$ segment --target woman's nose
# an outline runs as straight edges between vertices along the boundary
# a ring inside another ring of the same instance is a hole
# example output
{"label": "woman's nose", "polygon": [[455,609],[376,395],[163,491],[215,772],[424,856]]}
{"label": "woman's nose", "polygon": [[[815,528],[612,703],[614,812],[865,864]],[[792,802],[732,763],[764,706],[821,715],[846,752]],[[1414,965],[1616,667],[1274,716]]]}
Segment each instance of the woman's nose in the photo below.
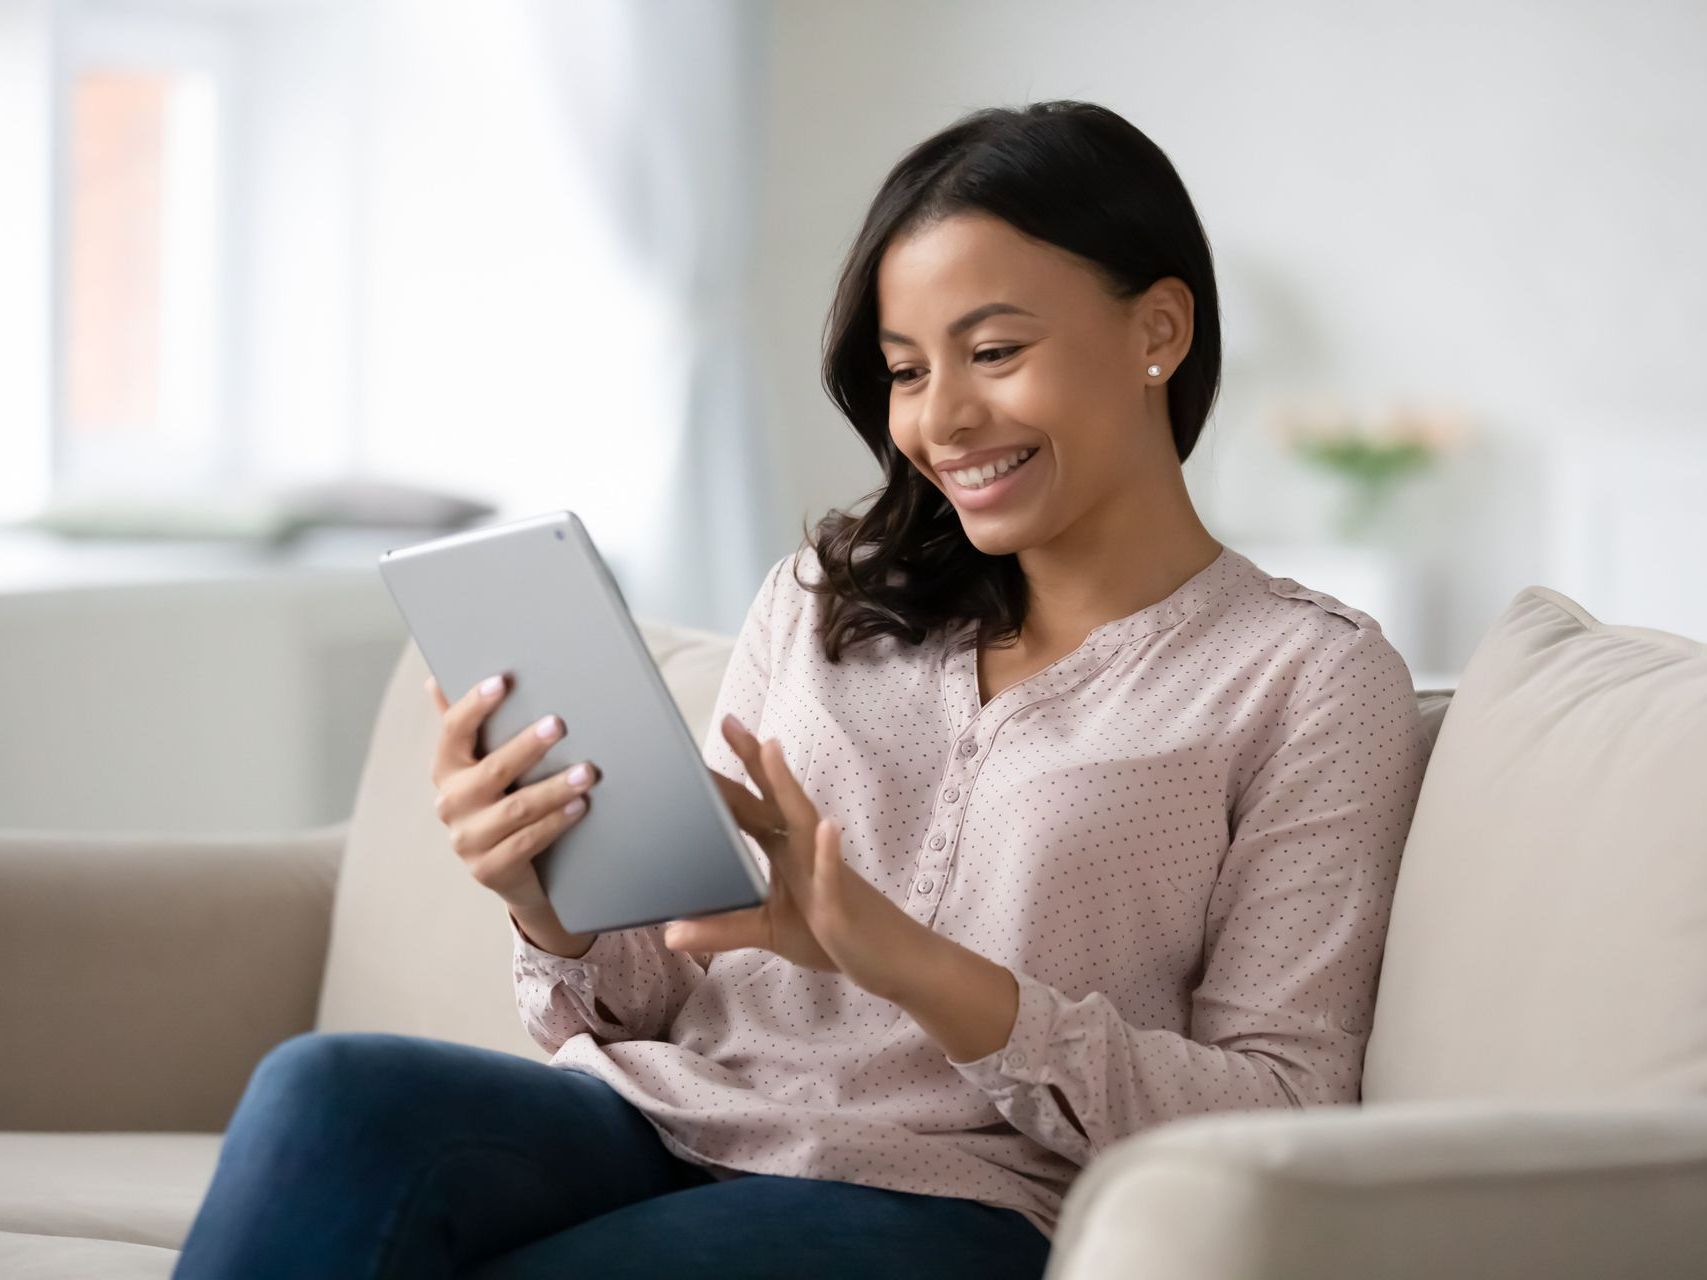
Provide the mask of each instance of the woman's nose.
{"label": "woman's nose", "polygon": [[968,378],[952,373],[938,376],[933,372],[929,385],[925,388],[919,423],[921,431],[926,437],[940,441],[947,441],[959,430],[980,425],[988,410]]}

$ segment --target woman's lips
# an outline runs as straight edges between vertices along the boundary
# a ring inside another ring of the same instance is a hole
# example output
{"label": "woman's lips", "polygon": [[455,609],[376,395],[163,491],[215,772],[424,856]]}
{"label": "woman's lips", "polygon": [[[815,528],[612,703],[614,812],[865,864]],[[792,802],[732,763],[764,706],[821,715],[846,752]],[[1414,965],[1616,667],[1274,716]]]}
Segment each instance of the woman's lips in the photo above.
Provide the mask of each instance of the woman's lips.
{"label": "woman's lips", "polygon": [[970,510],[982,510],[1002,503],[1024,483],[1027,473],[1032,471],[1042,452],[1040,447],[1018,466],[997,477],[988,484],[978,488],[964,487],[946,472],[943,477],[949,488],[951,498],[959,508]]}

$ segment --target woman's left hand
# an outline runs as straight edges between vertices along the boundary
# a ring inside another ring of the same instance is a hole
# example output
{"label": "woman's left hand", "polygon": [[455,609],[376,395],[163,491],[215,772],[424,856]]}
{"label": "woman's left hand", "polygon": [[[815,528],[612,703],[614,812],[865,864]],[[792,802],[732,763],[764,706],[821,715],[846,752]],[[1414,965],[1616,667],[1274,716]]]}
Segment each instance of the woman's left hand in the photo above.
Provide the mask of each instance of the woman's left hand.
{"label": "woman's left hand", "polygon": [[922,926],[841,860],[839,825],[821,815],[787,766],[779,741],[759,741],[732,716],[725,716],[720,729],[762,791],[757,797],[743,784],[712,771],[738,825],[757,840],[770,863],[769,897],[757,907],[667,922],[664,943],[675,951],[708,952],[760,946],[805,967],[842,972],[862,988],[884,996],[895,989]]}

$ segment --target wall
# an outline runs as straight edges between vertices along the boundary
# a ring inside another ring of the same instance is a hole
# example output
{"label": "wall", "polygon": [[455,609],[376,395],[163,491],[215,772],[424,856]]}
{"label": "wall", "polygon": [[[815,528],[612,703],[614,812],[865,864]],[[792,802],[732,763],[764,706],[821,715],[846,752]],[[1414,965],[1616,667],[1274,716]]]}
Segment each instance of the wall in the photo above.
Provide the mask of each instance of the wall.
{"label": "wall", "polygon": [[[1707,99],[1707,10],[1696,4],[1443,3],[1405,7],[1312,0],[1290,5],[980,2],[809,4],[776,2],[757,314],[763,327],[762,390],[786,479],[789,520],[852,504],[880,480],[876,465],[818,386],[819,340],[839,261],[884,173],[907,147],[974,107],[1070,96],[1100,101],[1139,125],[1168,153],[1192,194],[1216,254],[1227,348],[1221,402],[1186,474],[1205,521],[1226,542],[1263,541],[1310,526],[1326,490],[1288,474],[1260,421],[1276,395],[1326,390],[1375,406],[1409,396],[1465,405],[1483,432],[1480,443],[1412,497],[1409,509],[1445,568],[1428,662],[1456,670],[1490,620],[1524,584],[1549,581],[1561,524],[1572,522],[1549,478],[1577,443],[1684,434],[1698,456],[1707,381],[1703,242],[1694,230],[1707,199],[1707,151],[1698,142]],[[1650,580],[1694,574],[1687,546],[1654,546]]]}

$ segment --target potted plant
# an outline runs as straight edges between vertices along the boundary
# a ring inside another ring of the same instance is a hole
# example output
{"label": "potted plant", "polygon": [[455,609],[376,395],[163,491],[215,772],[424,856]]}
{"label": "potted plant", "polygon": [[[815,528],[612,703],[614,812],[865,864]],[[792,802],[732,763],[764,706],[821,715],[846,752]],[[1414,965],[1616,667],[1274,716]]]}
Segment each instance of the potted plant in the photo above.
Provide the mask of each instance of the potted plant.
{"label": "potted plant", "polygon": [[1339,477],[1346,493],[1335,523],[1340,539],[1354,543],[1372,542],[1395,492],[1415,475],[1436,465],[1443,455],[1460,447],[1468,435],[1467,421],[1460,411],[1402,405],[1377,414],[1358,414],[1336,401],[1319,401],[1311,404],[1283,406],[1274,411],[1270,425],[1289,453],[1307,465]]}

